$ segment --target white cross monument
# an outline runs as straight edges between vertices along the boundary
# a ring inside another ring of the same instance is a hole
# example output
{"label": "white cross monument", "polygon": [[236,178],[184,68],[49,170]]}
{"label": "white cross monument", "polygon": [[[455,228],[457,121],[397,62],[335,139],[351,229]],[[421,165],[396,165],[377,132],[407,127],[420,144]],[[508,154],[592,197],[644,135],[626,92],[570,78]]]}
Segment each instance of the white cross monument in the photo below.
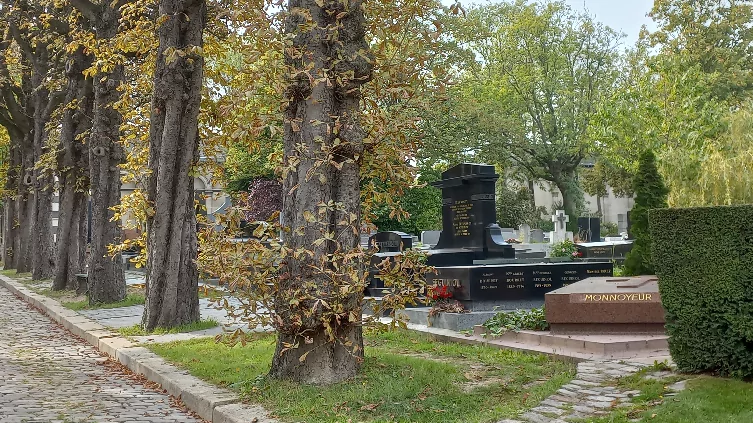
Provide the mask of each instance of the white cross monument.
{"label": "white cross monument", "polygon": [[554,230],[550,236],[550,243],[557,243],[562,242],[567,239],[571,239],[572,235],[566,231],[566,225],[569,221],[569,216],[565,214],[565,210],[557,210],[555,214],[551,218],[554,223]]}

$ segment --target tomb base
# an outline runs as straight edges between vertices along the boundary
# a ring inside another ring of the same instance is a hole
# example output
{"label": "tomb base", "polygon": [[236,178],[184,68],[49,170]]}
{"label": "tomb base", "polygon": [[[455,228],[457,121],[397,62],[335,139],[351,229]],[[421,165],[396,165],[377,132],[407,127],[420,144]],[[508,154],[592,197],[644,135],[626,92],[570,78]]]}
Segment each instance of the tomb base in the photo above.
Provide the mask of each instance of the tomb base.
{"label": "tomb base", "polygon": [[553,334],[664,334],[665,319],[656,277],[645,276],[626,278],[598,277],[588,278],[549,293],[545,297],[546,318]]}

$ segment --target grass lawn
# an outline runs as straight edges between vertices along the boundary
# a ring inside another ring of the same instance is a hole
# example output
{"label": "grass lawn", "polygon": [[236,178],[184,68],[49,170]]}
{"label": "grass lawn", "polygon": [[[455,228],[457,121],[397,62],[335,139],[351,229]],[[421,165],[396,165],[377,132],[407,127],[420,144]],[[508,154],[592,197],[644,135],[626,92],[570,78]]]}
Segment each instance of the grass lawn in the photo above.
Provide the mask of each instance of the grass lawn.
{"label": "grass lawn", "polygon": [[753,384],[741,381],[705,376],[690,376],[685,390],[672,397],[667,397],[657,393],[663,387],[651,386],[656,384],[649,383],[637,401],[635,408],[615,411],[611,415],[596,419],[588,419],[589,423],[628,423],[640,418],[644,421],[654,423],[685,423],[689,422],[718,423],[748,423],[753,422]]}
{"label": "grass lawn", "polygon": [[219,325],[219,322],[213,319],[208,319],[193,323],[179,326],[167,329],[163,328],[158,328],[154,331],[150,333],[143,330],[143,329],[139,324],[118,329],[119,333],[124,336],[141,336],[155,334],[167,334],[191,332],[213,328]]}
{"label": "grass lawn", "polygon": [[228,347],[211,339],[204,339],[149,345],[147,347],[203,379],[238,391],[245,399],[262,404],[283,421],[326,422],[495,422],[501,419],[515,417],[519,412],[531,408],[574,376],[574,366],[547,357],[485,347],[432,341],[428,336],[404,331],[366,336],[366,357],[362,373],[352,381],[326,387],[308,386],[266,379],[275,346],[275,336],[270,334],[259,334],[245,346]]}
{"label": "grass lawn", "polygon": [[[113,308],[126,307],[136,305],[141,305],[145,303],[145,297],[142,290],[135,292],[129,286],[129,289],[125,299],[121,301],[113,303],[101,303],[90,305],[88,299],[85,298],[81,300],[73,301],[62,301],[61,303],[63,306],[72,310],[109,309]],[[47,293],[43,293],[44,295],[53,296]],[[56,291],[50,291],[50,293],[54,293]],[[57,291],[60,292],[67,292],[65,291]]]}

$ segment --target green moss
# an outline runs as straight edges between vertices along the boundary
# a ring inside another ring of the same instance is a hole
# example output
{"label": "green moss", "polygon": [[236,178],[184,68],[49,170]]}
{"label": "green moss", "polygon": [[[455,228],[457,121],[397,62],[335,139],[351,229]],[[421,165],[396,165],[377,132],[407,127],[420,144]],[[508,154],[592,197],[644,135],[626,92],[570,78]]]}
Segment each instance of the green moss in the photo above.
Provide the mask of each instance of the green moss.
{"label": "green moss", "polygon": [[753,206],[734,206],[730,207],[715,207],[653,210],[650,214],[650,229],[654,242],[653,251],[660,292],[666,315],[670,352],[679,369],[685,372],[711,372],[743,378],[753,377],[753,223]]}

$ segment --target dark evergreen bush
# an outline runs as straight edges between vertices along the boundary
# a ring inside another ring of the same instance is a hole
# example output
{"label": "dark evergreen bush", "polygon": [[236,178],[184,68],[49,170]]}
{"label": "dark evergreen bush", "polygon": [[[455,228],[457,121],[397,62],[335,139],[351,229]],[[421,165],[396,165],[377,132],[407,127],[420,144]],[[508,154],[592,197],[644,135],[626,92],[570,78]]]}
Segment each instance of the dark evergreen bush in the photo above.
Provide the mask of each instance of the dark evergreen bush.
{"label": "dark evergreen bush", "polygon": [[663,305],[666,313],[670,352],[679,369],[686,372],[712,372],[742,378],[753,378],[753,206],[721,207],[651,210],[650,215],[650,230],[653,241],[653,258]]}
{"label": "dark evergreen bush", "polygon": [[657,208],[666,208],[668,191],[656,166],[656,160],[653,152],[649,150],[640,155],[639,168],[634,178],[633,187],[636,194],[635,204],[631,212],[631,234],[635,239],[632,249],[627,255],[624,265],[625,275],[640,275],[653,274],[654,270],[651,260],[651,247],[652,241],[648,229],[648,211]]}

